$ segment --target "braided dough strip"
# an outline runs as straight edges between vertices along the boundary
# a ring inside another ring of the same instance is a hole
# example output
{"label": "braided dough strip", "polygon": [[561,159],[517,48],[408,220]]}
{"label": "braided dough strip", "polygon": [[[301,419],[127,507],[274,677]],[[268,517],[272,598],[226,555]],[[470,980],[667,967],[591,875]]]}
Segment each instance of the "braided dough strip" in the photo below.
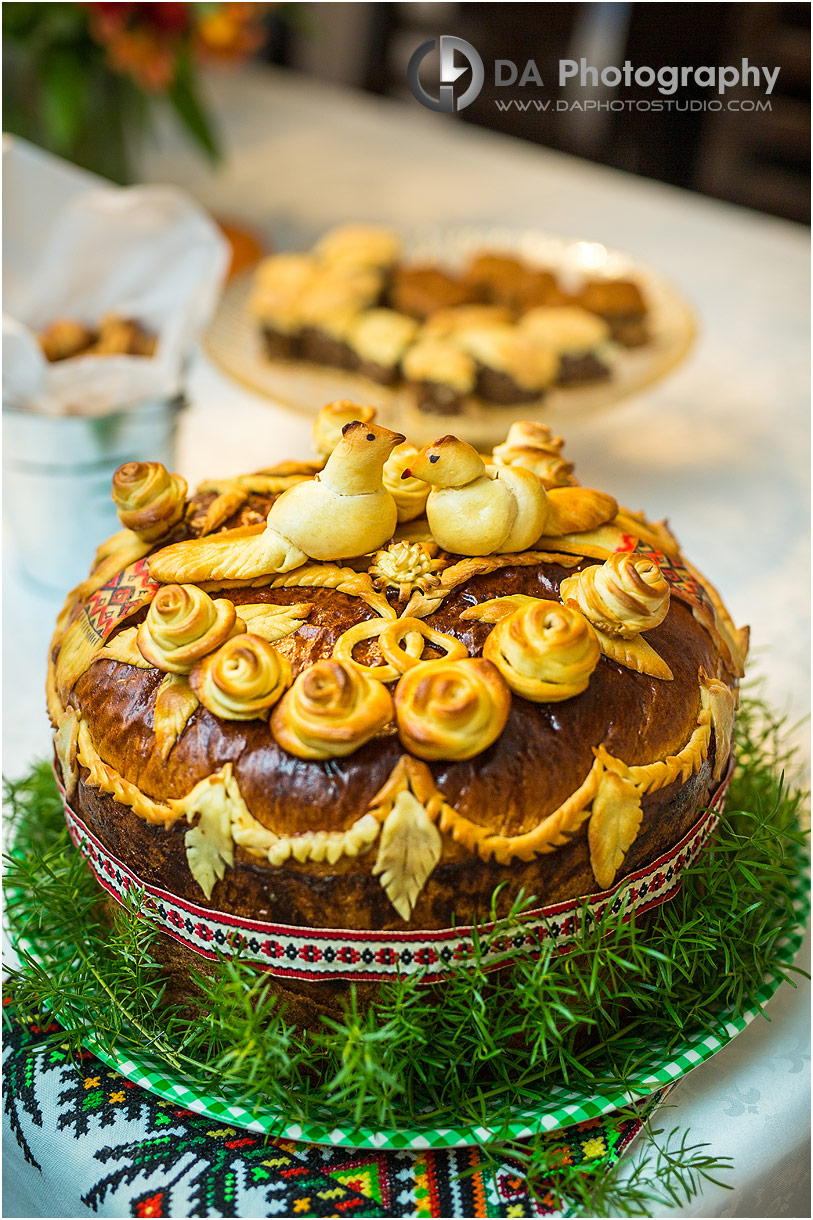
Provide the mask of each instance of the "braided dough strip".
{"label": "braided dough strip", "polygon": [[298,835],[280,836],[264,826],[252,816],[243,802],[233,805],[231,812],[231,829],[234,842],[254,856],[265,859],[274,866],[279,866],[292,857],[301,863],[308,861],[334,863],[343,856],[356,857],[366,851],[378,836],[380,829],[379,821],[369,813],[356,820],[345,832],[308,831]]}
{"label": "braided dough strip", "polygon": [[450,593],[474,576],[485,574],[511,566],[531,566],[547,562],[556,563],[564,567],[574,567],[581,559],[542,551],[529,551],[516,553],[465,558],[443,570],[438,585],[428,594],[415,592],[403,612],[403,617],[423,618],[436,610]]}
{"label": "braided dough strip", "polygon": [[521,835],[513,836],[495,835],[486,828],[473,823],[444,802],[440,822],[441,830],[451,834],[454,840],[486,860],[495,859],[499,864],[507,865],[514,859],[529,861],[539,854],[546,854],[567,842],[590,814],[590,804],[596,792],[604,766],[597,758],[579,788],[556,810],[550,814],[534,829]]}
{"label": "braided dough strip", "polygon": [[183,816],[183,812],[152,800],[134,784],[126,779],[117,771],[103,761],[94,746],[87,725],[80,720],[77,755],[79,762],[88,769],[89,774],[86,782],[110,794],[120,803],[130,808],[140,817],[153,825],[163,824],[167,830]]}

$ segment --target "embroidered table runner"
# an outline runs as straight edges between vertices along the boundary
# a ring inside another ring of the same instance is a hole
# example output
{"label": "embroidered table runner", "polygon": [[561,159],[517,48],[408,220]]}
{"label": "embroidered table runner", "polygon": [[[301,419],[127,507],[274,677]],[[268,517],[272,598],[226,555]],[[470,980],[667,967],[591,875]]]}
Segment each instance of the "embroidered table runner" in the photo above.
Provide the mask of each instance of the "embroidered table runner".
{"label": "embroidered table runner", "polygon": [[[533,1200],[518,1165],[506,1160],[495,1172],[484,1165],[478,1148],[415,1152],[371,1152],[271,1139],[203,1117],[142,1090],[85,1051],[76,1065],[62,1048],[38,1051],[47,1031],[24,1026],[11,1013],[5,1036],[4,1105],[5,1167],[14,1166],[14,1191],[7,1194],[5,1215],[23,1214],[9,1209],[13,1196],[47,1200],[38,1215],[172,1217],[514,1217],[558,1215],[552,1193],[541,1183]],[[603,1172],[620,1158],[667,1089],[641,1102],[638,1120],[611,1115],[547,1135],[566,1161]]]}

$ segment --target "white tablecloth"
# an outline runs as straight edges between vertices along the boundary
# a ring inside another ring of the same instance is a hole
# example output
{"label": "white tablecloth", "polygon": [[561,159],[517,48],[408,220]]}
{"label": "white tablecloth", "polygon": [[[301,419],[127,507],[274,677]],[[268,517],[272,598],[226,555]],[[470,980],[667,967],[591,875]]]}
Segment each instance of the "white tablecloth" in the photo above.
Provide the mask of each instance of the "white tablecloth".
{"label": "white tablecloth", "polygon": [[[692,559],[714,578],[737,622],[752,624],[753,655],[771,701],[797,722],[809,707],[809,415],[807,357],[809,325],[808,233],[794,226],[475,129],[420,107],[355,95],[259,67],[246,72],[214,74],[206,84],[223,126],[228,159],[221,170],[209,171],[168,132],[144,157],[143,178],[182,184],[218,214],[256,224],[281,246],[309,240],[332,223],[353,219],[381,220],[409,227],[425,223],[530,225],[624,249],[667,273],[696,308],[700,324],[699,341],[687,364],[660,385],[590,420],[575,420],[566,447],[583,483],[610,490],[629,506],[667,517]],[[770,1006],[771,1023],[756,1021],[732,1045],[676,1088],[663,1124],[690,1127],[693,1135],[736,1160],[731,1192],[706,1187],[700,1200],[678,1214],[697,1216],[809,1216],[809,1001],[806,983],[796,992],[784,987]],[[191,407],[183,421],[179,469],[191,483],[207,475],[228,475],[309,451],[308,422],[236,386],[199,355],[189,376]],[[22,586],[9,563],[5,584],[4,770],[14,776],[49,749],[43,695],[47,641],[59,599]],[[23,1193],[28,1214],[49,1214]],[[796,733],[806,750],[807,730]]]}

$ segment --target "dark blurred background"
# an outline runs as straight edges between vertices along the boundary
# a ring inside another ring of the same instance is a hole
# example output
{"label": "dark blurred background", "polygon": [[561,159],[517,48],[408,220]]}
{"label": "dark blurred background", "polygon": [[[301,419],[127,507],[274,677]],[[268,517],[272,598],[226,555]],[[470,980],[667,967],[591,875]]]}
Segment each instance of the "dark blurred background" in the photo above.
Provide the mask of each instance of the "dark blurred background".
{"label": "dark blurred background", "polygon": [[[478,124],[595,161],[798,221],[810,221],[810,6],[806,3],[643,3],[319,3],[283,7],[271,15],[271,36],[263,54],[274,63],[379,94],[412,99],[407,87],[406,64],[417,45],[442,33],[458,35],[475,45],[487,65],[493,58],[511,58],[521,65],[533,57],[547,86],[556,82],[558,59],[586,57],[591,64],[690,65],[737,65],[745,57],[753,64],[780,67],[770,112],[664,113],[503,113],[496,108],[487,70],[485,88],[473,104],[447,120]],[[681,100],[717,97],[716,92],[691,85],[680,93]],[[602,90],[601,97],[645,96],[639,90]]]}
{"label": "dark blurred background", "polygon": [[[220,160],[217,115],[208,113],[204,74],[214,60],[238,71],[252,59],[377,95],[403,99],[409,107],[422,109],[407,85],[407,64],[417,46],[442,34],[456,35],[475,46],[486,66],[485,85],[474,103],[452,115],[435,115],[433,120],[480,125],[591,160],[798,221],[809,220],[810,160],[810,6],[806,3],[108,3],[9,3],[2,6],[4,128],[118,181],[133,180],[133,151],[160,109],[169,109],[204,156]],[[599,69],[612,65],[699,67],[738,66],[742,60],[780,71],[770,98],[754,87],[728,90],[717,110],[718,91],[691,83],[666,100],[654,88],[558,85],[558,60],[582,58]],[[544,80],[544,90],[494,88],[493,60],[511,59],[521,67],[532,58]],[[549,110],[500,108],[494,102],[507,97],[549,99]],[[424,64],[427,90],[439,82],[436,50]],[[605,108],[556,110],[556,102],[598,101]],[[658,113],[644,105],[659,100],[674,104]],[[753,110],[754,100],[770,101],[769,110]]]}

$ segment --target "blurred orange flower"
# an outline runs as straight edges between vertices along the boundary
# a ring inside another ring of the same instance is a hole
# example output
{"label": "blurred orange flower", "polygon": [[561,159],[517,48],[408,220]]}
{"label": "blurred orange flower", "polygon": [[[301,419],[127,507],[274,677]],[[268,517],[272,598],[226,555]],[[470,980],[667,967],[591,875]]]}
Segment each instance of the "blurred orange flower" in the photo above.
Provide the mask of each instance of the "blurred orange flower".
{"label": "blurred orange flower", "polygon": [[213,4],[99,2],[88,4],[91,36],[104,48],[108,65],[113,71],[128,76],[141,88],[149,92],[166,92],[175,80],[179,56],[188,48],[201,57],[234,60],[242,59],[260,48],[266,37],[264,18],[275,5],[263,3],[227,3]]}
{"label": "blurred orange flower", "polygon": [[120,29],[107,43],[107,62],[114,71],[128,75],[142,88],[150,92],[163,92],[169,88],[175,76],[176,68],[176,47],[168,41],[163,40],[147,29]]}
{"label": "blurred orange flower", "polygon": [[197,49],[205,57],[230,60],[238,60],[253,53],[260,48],[265,40],[266,32],[263,26],[263,19],[271,9],[278,6],[268,3],[243,3],[237,2],[210,6],[200,16],[195,29]]}

